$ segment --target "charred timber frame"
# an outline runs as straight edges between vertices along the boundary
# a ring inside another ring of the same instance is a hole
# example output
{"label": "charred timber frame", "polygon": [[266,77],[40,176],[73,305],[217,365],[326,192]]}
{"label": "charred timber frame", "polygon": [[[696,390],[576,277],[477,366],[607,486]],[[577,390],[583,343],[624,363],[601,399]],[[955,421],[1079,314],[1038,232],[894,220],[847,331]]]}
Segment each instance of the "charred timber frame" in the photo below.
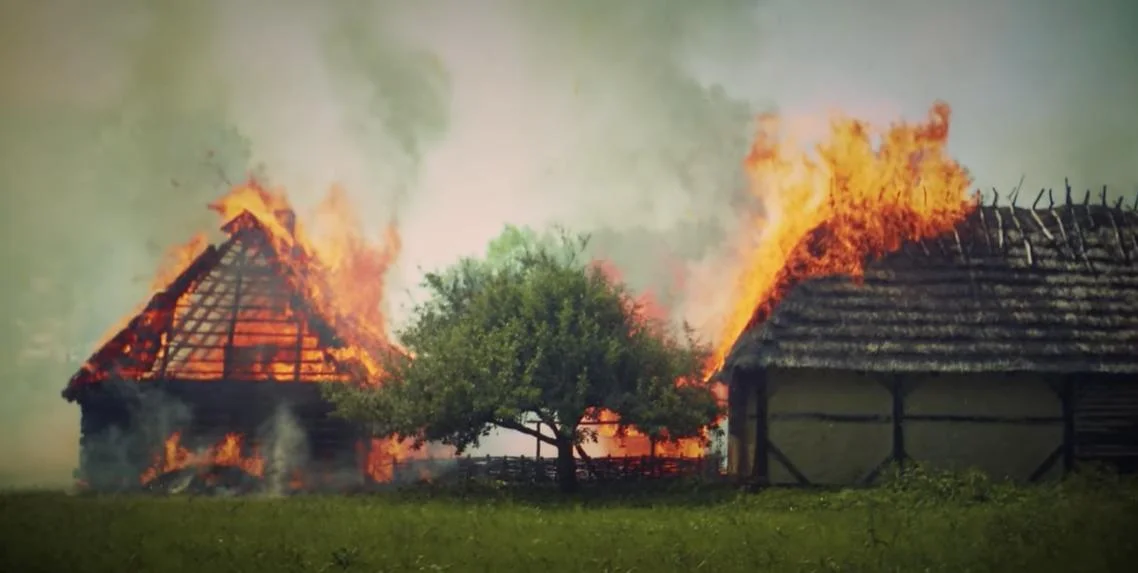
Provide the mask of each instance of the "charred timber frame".
{"label": "charred timber frame", "polygon": [[[806,486],[823,485],[812,483],[784,452],[770,440],[770,421],[811,421],[837,423],[879,424],[887,423],[892,425],[890,454],[860,479],[858,483],[868,485],[878,478],[882,471],[891,465],[903,466],[912,460],[905,447],[905,421],[1026,425],[1063,425],[1062,441],[1030,474],[1028,482],[1037,482],[1060,462],[1064,474],[1071,472],[1076,463],[1076,433],[1075,423],[1076,381],[1074,376],[1063,376],[1049,386],[1060,400],[1061,416],[1003,416],[948,414],[906,414],[906,398],[918,384],[901,374],[893,374],[880,384],[889,392],[891,399],[891,413],[887,415],[877,414],[839,414],[823,412],[769,412],[769,401],[773,393],[768,387],[766,371],[746,371],[736,368],[731,376],[738,389],[730,406],[733,419],[742,420],[750,419],[744,392],[755,392],[756,402],[754,441],[743,447],[745,459],[741,460],[741,471],[750,465],[749,476],[739,475],[756,486],[771,486],[770,469],[771,460],[779,463],[795,480],[790,485]],[[740,438],[742,429],[729,431]]]}
{"label": "charred timber frame", "polygon": [[[319,384],[340,382],[357,374],[326,351],[341,344],[324,315],[312,305],[308,292],[297,285],[296,273],[304,271],[285,261],[258,221],[246,211],[222,227],[230,237],[219,245],[208,245],[174,280],[151,297],[147,307],[88,360],[63,391],[63,398],[78,402],[81,408],[80,471],[91,464],[83,461],[90,456],[100,457],[97,436],[112,428],[134,431],[150,405],[143,398],[178,400],[192,411],[191,419],[178,429],[187,439],[213,441],[222,431],[253,435],[284,405],[303,429],[313,464],[340,464],[365,436],[349,423],[335,419],[319,391]],[[279,374],[245,370],[238,340],[240,321],[253,324],[295,324],[296,334],[284,336],[279,346],[296,354],[278,361],[287,367]],[[132,454],[140,470],[152,463],[153,448],[145,446]],[[187,364],[207,361],[214,367],[204,374],[185,369]],[[265,311],[290,313],[290,317],[260,316]],[[304,366],[315,363],[326,367],[309,371]],[[324,350],[319,360],[306,356]],[[352,467],[359,466],[360,459],[352,458]],[[251,311],[247,317],[237,316],[244,311]]]}
{"label": "charred timber frame", "polygon": [[[237,256],[238,260],[235,266],[234,277],[233,297],[230,310],[231,314],[228,323],[225,346],[223,352],[223,362],[222,379],[230,379],[234,372],[235,353],[234,346],[242,305],[243,284],[245,277],[245,267],[248,257],[248,246],[244,243],[242,247]],[[298,330],[303,331],[302,326]]]}

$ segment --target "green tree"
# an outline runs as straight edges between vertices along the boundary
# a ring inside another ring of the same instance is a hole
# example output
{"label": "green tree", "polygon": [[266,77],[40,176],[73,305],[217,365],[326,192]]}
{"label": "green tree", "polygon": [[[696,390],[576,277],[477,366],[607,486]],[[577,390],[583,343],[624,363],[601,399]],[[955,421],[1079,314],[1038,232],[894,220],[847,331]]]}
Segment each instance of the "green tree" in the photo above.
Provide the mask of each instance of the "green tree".
{"label": "green tree", "polygon": [[[615,411],[624,427],[631,427],[662,441],[699,437],[721,412],[702,373],[711,349],[696,340],[689,328],[677,329],[646,315],[626,288],[583,259],[587,239],[562,232],[539,235],[528,229],[507,227],[482,260],[465,259],[443,272],[425,277],[429,300],[418,306],[411,322],[398,336],[413,358],[393,359],[388,365],[389,379],[380,387],[330,387],[327,392],[341,416],[361,422],[378,435],[392,435],[448,444],[462,452],[497,427],[519,431],[554,447],[558,454],[558,480],[564,491],[577,489],[574,453],[583,441],[596,437],[581,424],[599,409]],[[543,432],[528,424],[536,420]]]}

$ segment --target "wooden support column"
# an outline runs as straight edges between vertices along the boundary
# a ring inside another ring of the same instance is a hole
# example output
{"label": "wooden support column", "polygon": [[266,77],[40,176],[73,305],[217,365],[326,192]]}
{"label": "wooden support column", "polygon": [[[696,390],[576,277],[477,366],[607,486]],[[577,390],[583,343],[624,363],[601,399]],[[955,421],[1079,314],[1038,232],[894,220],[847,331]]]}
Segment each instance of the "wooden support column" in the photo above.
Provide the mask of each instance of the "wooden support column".
{"label": "wooden support column", "polygon": [[[904,424],[906,418],[905,409],[905,400],[907,393],[913,389],[914,381],[908,381],[907,387],[905,376],[900,374],[889,376],[888,380],[878,379],[880,383],[889,392],[891,399],[891,412],[889,418],[892,428],[892,444],[890,454],[877,465],[858,480],[861,484],[869,484],[875,481],[883,470],[893,463],[903,465],[905,461],[909,459],[905,445]],[[931,418],[923,415],[922,419]],[[909,419],[919,418],[915,416]]]}
{"label": "wooden support column", "polygon": [[905,380],[903,375],[897,374],[892,377],[890,388],[892,400],[892,411],[891,415],[892,429],[892,461],[902,467],[908,457],[905,445],[904,429],[905,409]]}
{"label": "wooden support column", "polygon": [[1061,407],[1061,417],[1044,420],[1048,424],[1060,423],[1062,427],[1062,436],[1059,444],[1040,464],[1029,476],[1028,482],[1036,482],[1054,468],[1057,463],[1061,463],[1064,474],[1069,473],[1073,468],[1075,460],[1074,416],[1075,402],[1075,379],[1070,374],[1050,379],[1047,383],[1058,399]]}
{"label": "wooden support column", "polygon": [[1063,433],[1061,449],[1064,474],[1068,474],[1075,468],[1075,423],[1076,383],[1074,376],[1069,375],[1064,377],[1061,383],[1060,399],[1062,407]]}
{"label": "wooden support column", "polygon": [[[535,459],[540,460],[541,458],[541,447],[542,443],[541,439],[535,438],[535,442],[536,446],[535,451]],[[541,421],[534,421],[534,429],[539,435],[541,432]]]}
{"label": "wooden support column", "polygon": [[244,268],[247,258],[247,247],[243,246],[236,264],[236,274],[230,321],[228,329],[223,358],[223,379],[229,379],[233,372],[235,355],[234,351],[235,333],[240,314],[240,307],[244,276]]}
{"label": "wooden support column", "polygon": [[732,368],[728,373],[727,383],[728,387],[728,473],[741,483],[746,477],[746,471],[750,454],[746,436],[747,418],[747,389],[738,368]]}
{"label": "wooden support column", "polygon": [[293,312],[297,322],[297,334],[295,342],[294,378],[294,382],[299,382],[302,377],[302,361],[304,351],[303,344],[308,322],[306,318],[302,318],[294,307]]}
{"label": "wooden support column", "polygon": [[765,486],[770,484],[770,459],[768,413],[768,383],[766,371],[758,371],[748,377],[746,386],[750,389],[749,398],[754,400],[755,406],[755,429],[752,456],[752,478],[756,485]]}

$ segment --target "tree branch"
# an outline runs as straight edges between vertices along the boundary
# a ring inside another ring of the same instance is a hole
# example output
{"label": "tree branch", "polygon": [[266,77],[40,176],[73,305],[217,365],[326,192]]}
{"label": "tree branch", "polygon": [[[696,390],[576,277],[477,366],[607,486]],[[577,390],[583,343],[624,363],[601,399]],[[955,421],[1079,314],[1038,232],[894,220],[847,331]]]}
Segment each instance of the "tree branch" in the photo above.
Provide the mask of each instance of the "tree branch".
{"label": "tree branch", "polygon": [[498,420],[494,424],[506,429],[510,429],[537,439],[551,446],[557,446],[556,441],[552,438],[544,435],[536,430],[514,421]]}
{"label": "tree branch", "polygon": [[555,436],[560,434],[558,427],[553,418],[546,413],[539,409],[535,409],[534,412],[542,423],[549,427]]}
{"label": "tree branch", "polygon": [[592,457],[588,455],[584,449],[582,444],[579,443],[575,445],[576,451],[580,457],[582,459],[588,463],[592,461]]}

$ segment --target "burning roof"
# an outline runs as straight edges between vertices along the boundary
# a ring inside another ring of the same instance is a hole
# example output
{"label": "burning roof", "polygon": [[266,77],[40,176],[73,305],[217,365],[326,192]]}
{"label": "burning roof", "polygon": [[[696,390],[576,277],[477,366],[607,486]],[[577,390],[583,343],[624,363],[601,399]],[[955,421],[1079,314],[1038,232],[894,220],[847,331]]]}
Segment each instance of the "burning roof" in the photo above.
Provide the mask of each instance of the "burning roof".
{"label": "burning roof", "polygon": [[[72,377],[62,395],[72,401],[81,387],[113,378],[137,381],[160,379],[209,381],[213,380],[319,382],[375,382],[381,374],[381,355],[398,350],[387,341],[378,300],[359,301],[375,308],[356,313],[353,303],[339,298],[344,289],[336,287],[347,278],[343,268],[319,255],[296,226],[295,216],[283,198],[251,182],[238,187],[212,207],[230,220],[221,228],[229,236],[223,243],[206,247],[161,290],[152,296],[147,305],[113,336]],[[362,266],[380,274],[359,280],[380,283],[391,253],[379,253],[372,265],[358,264],[367,257],[354,256],[352,271]]]}
{"label": "burning roof", "polygon": [[1069,373],[1101,372],[1138,373],[1138,269],[1138,211],[1102,200],[1099,204],[1071,202],[1068,189],[1068,202],[1060,207],[1036,208],[990,205],[978,207],[967,219],[934,239],[908,242],[898,251],[869,263],[859,281],[846,276],[817,277],[794,287],[765,320],[740,337],[726,364],[747,367],[810,367],[881,371],[1031,371]]}
{"label": "burning roof", "polygon": [[896,251],[906,242],[933,238],[950,230],[976,207],[967,195],[972,181],[967,170],[947,154],[951,110],[946,103],[936,102],[924,122],[898,123],[881,130],[856,119],[839,116],[833,120],[828,138],[815,146],[812,154],[804,150],[775,115],[762,118],[745,164],[754,194],[761,200],[766,212],[752,225],[761,230],[755,248],[744,253],[737,277],[734,306],[725,323],[714,367],[719,369],[735,341],[744,332],[766,321],[787,293],[798,284],[813,278],[836,275],[861,276],[866,261]]}
{"label": "burning roof", "polygon": [[888,371],[959,371],[1138,372],[1138,301],[1132,293],[1138,292],[1138,211],[1107,202],[1104,188],[1100,204],[1072,201],[1069,186],[1065,205],[1038,208],[1042,192],[1030,209],[1012,206],[982,205],[978,193],[969,198],[970,175],[947,154],[950,108],[937,102],[924,122],[895,124],[881,131],[851,118],[836,118],[828,138],[808,155],[786,138],[774,117],[762,122],[747,162],[753,190],[767,207],[757,247],[743,258],[734,310],[721,340],[718,371],[733,367],[806,367]]}

